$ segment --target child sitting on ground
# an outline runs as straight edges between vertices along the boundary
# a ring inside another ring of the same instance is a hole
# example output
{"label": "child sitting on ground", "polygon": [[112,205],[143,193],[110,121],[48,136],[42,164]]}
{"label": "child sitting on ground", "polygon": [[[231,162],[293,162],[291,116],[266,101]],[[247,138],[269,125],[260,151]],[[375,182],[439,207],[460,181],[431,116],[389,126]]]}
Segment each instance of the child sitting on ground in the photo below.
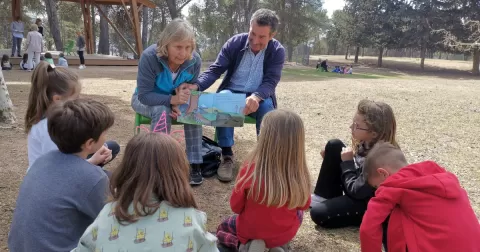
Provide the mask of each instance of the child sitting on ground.
{"label": "child sitting on ground", "polygon": [[1,62],[1,66],[2,70],[10,70],[12,69],[12,65],[9,60],[9,56],[5,54],[2,57]]}
{"label": "child sitting on ground", "polygon": [[233,212],[237,214],[228,218],[218,226],[217,235],[221,251],[234,251],[263,252],[265,248],[270,248],[270,252],[281,252],[288,251],[288,244],[295,236],[303,220],[303,212],[310,206],[310,174],[307,166],[305,150],[305,133],[302,118],[293,112],[279,109],[267,113],[263,119],[257,146],[249,155],[240,171],[231,196],[230,203]]}
{"label": "child sitting on ground", "polygon": [[45,57],[44,61],[45,61],[50,64],[50,65],[55,66],[53,59],[53,57],[51,53],[47,52],[46,54],[45,52]]}
{"label": "child sitting on ground", "polygon": [[166,134],[152,133],[135,135],[126,146],[124,157],[118,168],[113,173],[110,186],[111,198],[100,213],[98,217],[87,229],[73,252],[90,252],[99,251],[99,247],[104,251],[183,251],[217,252],[216,243],[217,238],[206,230],[207,215],[199,210],[189,183],[189,171],[190,167],[185,152],[178,142]]}
{"label": "child sitting on ground", "polygon": [[68,63],[64,55],[64,53],[60,53],[59,56],[57,66],[60,67],[64,67],[68,68]]}
{"label": "child sitting on ground", "polygon": [[390,214],[386,238],[388,251],[434,251],[439,252],[462,251],[480,251],[480,244],[477,239],[480,235],[480,225],[469,201],[466,191],[462,189],[456,176],[432,161],[428,161],[412,164],[408,164],[401,150],[389,143],[377,143],[367,156],[364,165],[364,175],[369,184],[377,189],[374,197],[370,200],[360,228],[361,252],[381,252],[382,236],[382,224]]}
{"label": "child sitting on ground", "polygon": [[[81,89],[81,84],[78,75],[70,70],[65,68],[56,68],[44,61],[41,61],[32,74],[32,80],[25,119],[25,130],[28,135],[28,155],[29,167],[32,166],[36,159],[49,151],[58,149],[56,145],[49,136],[47,126],[47,120],[45,117],[45,113],[49,107],[57,102],[64,100],[78,99]],[[88,156],[88,161],[93,164],[102,166],[113,159],[120,152],[120,146],[115,141],[106,141],[106,146],[101,148],[92,156]]]}
{"label": "child sitting on ground", "polygon": [[344,70],[344,74],[351,74],[353,73],[353,69],[352,65],[347,65]]}
{"label": "child sitting on ground", "polygon": [[54,150],[42,156],[31,166],[20,187],[15,210],[8,240],[9,251],[22,252],[39,251],[60,252],[71,251],[77,244],[84,231],[95,219],[105,204],[108,186],[108,178],[101,168],[90,163],[85,160],[89,154],[98,151],[104,144],[107,130],[114,124],[114,113],[105,105],[97,101],[77,99],[55,104],[47,113],[48,127],[48,132],[59,150]]}
{"label": "child sitting on ground", "polygon": [[[29,70],[27,66],[28,58],[28,54],[26,53],[24,53],[22,59],[22,61],[20,63],[20,69],[23,70]],[[34,64],[34,61],[31,62]],[[34,66],[33,67],[34,69]]]}

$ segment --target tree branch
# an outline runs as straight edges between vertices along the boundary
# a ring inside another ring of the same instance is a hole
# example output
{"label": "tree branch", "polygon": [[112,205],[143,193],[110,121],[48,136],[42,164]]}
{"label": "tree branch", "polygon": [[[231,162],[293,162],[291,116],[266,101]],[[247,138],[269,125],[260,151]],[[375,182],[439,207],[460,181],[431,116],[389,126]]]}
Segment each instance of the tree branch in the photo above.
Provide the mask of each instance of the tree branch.
{"label": "tree branch", "polygon": [[179,12],[181,12],[182,9],[193,0],[187,0],[176,10]]}

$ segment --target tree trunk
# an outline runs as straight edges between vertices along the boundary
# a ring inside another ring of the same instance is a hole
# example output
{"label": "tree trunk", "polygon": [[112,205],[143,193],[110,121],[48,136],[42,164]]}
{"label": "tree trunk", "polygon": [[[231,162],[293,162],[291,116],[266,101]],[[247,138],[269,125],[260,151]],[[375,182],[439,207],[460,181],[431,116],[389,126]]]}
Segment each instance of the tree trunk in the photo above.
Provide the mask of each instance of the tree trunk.
{"label": "tree trunk", "polygon": [[379,52],[377,65],[378,67],[382,67],[383,63],[383,57],[384,49],[382,46],[380,49],[379,47]]}
{"label": "tree trunk", "polygon": [[440,50],[439,55],[439,59],[442,59],[442,52]]}
{"label": "tree trunk", "polygon": [[16,122],[16,118],[14,113],[13,110],[13,104],[10,98],[8,90],[3,75],[1,68],[0,71],[0,125],[5,124],[10,125]]}
{"label": "tree trunk", "polygon": [[149,15],[149,9],[147,6],[143,6],[142,13],[142,40],[143,48],[147,48],[148,47],[147,43],[148,41],[148,37],[149,31],[148,33]]}
{"label": "tree trunk", "polygon": [[421,44],[422,42],[421,46],[421,50],[420,55],[421,61],[420,65],[422,70],[424,70],[424,65],[426,53],[426,40],[422,39]]}
{"label": "tree trunk", "polygon": [[358,63],[359,54],[360,50],[360,48],[358,45],[356,48],[355,58],[354,63]]}
{"label": "tree trunk", "polygon": [[92,54],[95,54],[96,52],[96,34],[95,17],[95,9],[93,4],[91,4],[91,22],[92,30],[93,46],[93,50]]}
{"label": "tree trunk", "polygon": [[387,57],[388,57],[388,55],[389,49],[387,48],[384,52],[384,56]]}
{"label": "tree trunk", "polygon": [[[109,39],[109,28],[108,21],[102,16],[104,15],[100,15],[100,35],[98,47],[98,51],[96,51],[100,54],[108,55],[110,46]],[[109,8],[108,6],[102,5],[100,7],[103,12],[108,16]]]}
{"label": "tree trunk", "polygon": [[365,48],[362,48],[362,57],[364,57],[365,53]]}
{"label": "tree trunk", "polygon": [[293,50],[294,50],[293,46],[289,45],[287,46],[288,54],[288,61],[291,62],[292,62],[293,54]]}
{"label": "tree trunk", "polygon": [[473,57],[473,66],[472,73],[475,75],[480,75],[480,68],[479,70],[480,64],[480,49],[478,46],[474,48]]}
{"label": "tree trunk", "polygon": [[166,3],[170,14],[170,16],[172,20],[178,17],[178,12],[175,0],[165,0]]}
{"label": "tree trunk", "polygon": [[53,38],[55,45],[57,51],[63,51],[63,43],[61,39],[61,36],[59,26],[59,22],[57,13],[56,0],[45,0],[46,9],[50,31],[50,33]]}
{"label": "tree trunk", "polygon": [[335,44],[333,50],[333,55],[337,55],[337,44]]}
{"label": "tree trunk", "polygon": [[348,58],[350,46],[348,44],[345,55],[345,60],[349,59]]}

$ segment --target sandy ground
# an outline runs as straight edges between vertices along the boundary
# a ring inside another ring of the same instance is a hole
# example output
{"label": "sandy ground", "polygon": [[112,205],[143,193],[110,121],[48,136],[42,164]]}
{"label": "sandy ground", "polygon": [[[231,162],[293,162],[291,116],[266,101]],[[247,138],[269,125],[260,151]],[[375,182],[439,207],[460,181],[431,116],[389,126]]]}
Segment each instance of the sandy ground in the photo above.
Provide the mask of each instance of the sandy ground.
{"label": "sandy ground", "polygon": [[[349,127],[359,99],[366,98],[388,102],[393,108],[397,119],[398,139],[410,162],[435,160],[458,176],[462,185],[468,193],[473,207],[480,219],[480,172],[477,161],[480,157],[480,80],[468,76],[464,78],[445,77],[411,76],[404,74],[401,76],[376,79],[346,78],[341,76],[317,79],[304,79],[300,76],[286,76],[277,88],[279,107],[292,109],[301,115],[305,122],[307,137],[307,154],[313,185],[316,180],[321,162],[320,151],[328,139],[339,138],[345,141],[349,140]],[[23,131],[23,123],[30,84],[30,74],[16,70],[4,73],[18,119],[17,128],[0,130],[0,251],[7,251],[7,236],[19,187],[27,167],[26,135]],[[132,136],[134,115],[130,105],[130,98],[135,87],[136,67],[89,67],[79,73],[83,79],[83,95],[107,103],[116,115],[115,124],[109,133],[109,138],[118,141],[123,148]],[[307,212],[302,226],[293,242],[295,251],[345,251],[359,251],[358,229],[352,228],[333,230],[316,229]],[[231,214],[228,202],[233,184],[222,184],[215,179],[210,179],[195,190],[201,209],[207,212],[209,219],[209,230],[214,231],[223,218]],[[255,143],[255,130],[253,125],[247,125],[236,130],[234,149],[238,165]],[[360,71],[382,72],[389,76],[385,70],[364,68]],[[204,135],[213,136],[213,129],[205,126]],[[123,155],[109,165],[109,169],[114,169]]]}

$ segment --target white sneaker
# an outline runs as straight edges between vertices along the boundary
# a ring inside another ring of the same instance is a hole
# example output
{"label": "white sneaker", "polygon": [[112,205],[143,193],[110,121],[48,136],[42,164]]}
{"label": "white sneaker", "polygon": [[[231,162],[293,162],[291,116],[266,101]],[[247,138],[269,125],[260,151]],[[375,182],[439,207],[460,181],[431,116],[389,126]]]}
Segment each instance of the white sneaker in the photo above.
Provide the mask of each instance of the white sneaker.
{"label": "white sneaker", "polygon": [[317,204],[318,204],[326,200],[328,200],[324,198],[315,194],[311,194],[311,201],[310,208],[311,208]]}

